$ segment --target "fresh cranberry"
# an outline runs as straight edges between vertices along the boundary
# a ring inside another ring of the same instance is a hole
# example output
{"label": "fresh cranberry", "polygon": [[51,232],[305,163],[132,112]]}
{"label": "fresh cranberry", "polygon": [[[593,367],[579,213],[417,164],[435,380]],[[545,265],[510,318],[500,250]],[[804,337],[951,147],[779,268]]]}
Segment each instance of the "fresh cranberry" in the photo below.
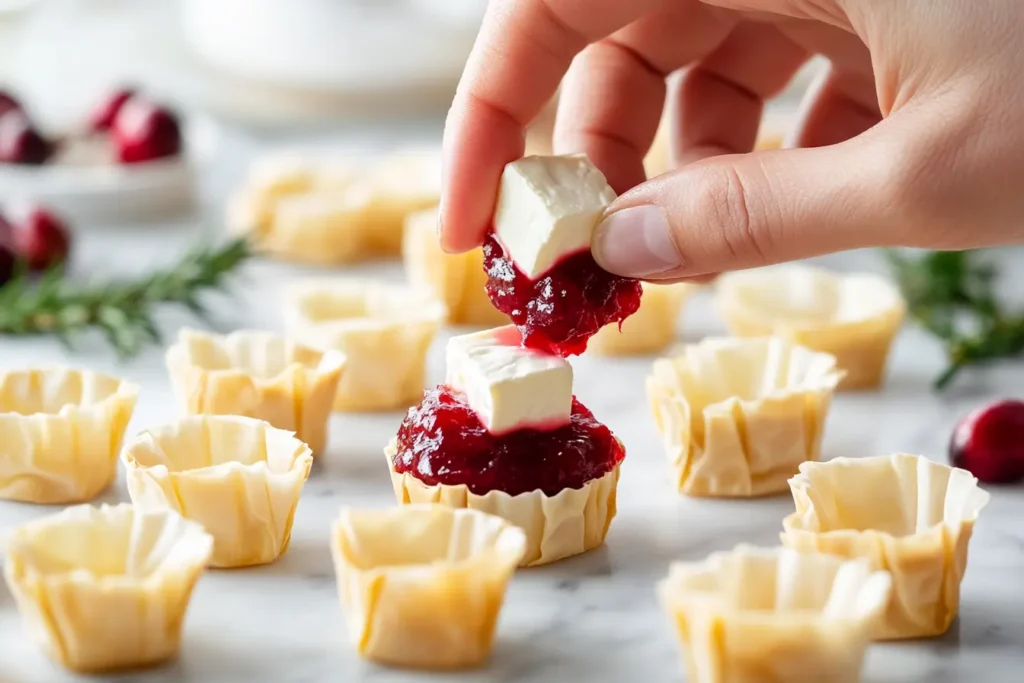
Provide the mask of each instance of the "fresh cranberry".
{"label": "fresh cranberry", "polygon": [[625,456],[624,449],[607,427],[597,422],[591,412],[574,398],[570,424],[551,431],[519,430],[499,436],[493,435],[483,426],[463,395],[443,385],[425,392],[423,402],[409,410],[398,432],[398,445],[393,464],[398,473],[406,472],[428,485],[466,485],[471,492],[480,495],[496,490],[512,495],[539,490],[550,497],[565,489],[575,489],[610,472]]}
{"label": "fresh cranberry", "polygon": [[486,290],[494,306],[501,312],[509,316],[521,332],[525,346],[564,356],[580,354],[585,351],[589,339],[604,325],[621,322],[639,308],[642,290],[639,281],[611,274],[598,266],[589,251],[570,256],[562,261],[540,279],[532,280],[519,270],[491,233],[484,243],[484,268],[488,276]]}
{"label": "fresh cranberry", "polygon": [[176,116],[169,110],[143,98],[134,97],[127,100],[121,108],[114,120],[112,132],[118,160],[125,164],[146,162],[179,155],[182,144],[180,127]]}
{"label": "fresh cranberry", "polygon": [[5,163],[29,165],[41,165],[50,157],[53,151],[53,146],[34,129],[26,116],[19,110],[12,110],[0,115],[0,163]]}
{"label": "fresh cranberry", "polygon": [[959,422],[954,430],[949,446],[950,459],[955,466],[968,470],[982,482],[997,484],[1014,482],[1024,479],[1024,400],[1003,400],[981,408],[969,414]]}
{"label": "fresh cranberry", "polygon": [[8,282],[14,273],[17,257],[15,252],[13,230],[7,221],[0,215],[0,286]]}
{"label": "fresh cranberry", "polygon": [[31,270],[45,270],[67,260],[71,245],[69,233],[63,222],[51,212],[39,207],[29,207],[16,222],[14,235],[16,248],[20,256]]}
{"label": "fresh cranberry", "polygon": [[12,95],[4,91],[0,90],[0,117],[10,111],[22,111],[22,106],[18,100]]}
{"label": "fresh cranberry", "polygon": [[105,132],[111,129],[118,114],[126,102],[135,95],[135,90],[128,88],[123,88],[110,93],[93,111],[89,118],[89,127],[92,132]]}

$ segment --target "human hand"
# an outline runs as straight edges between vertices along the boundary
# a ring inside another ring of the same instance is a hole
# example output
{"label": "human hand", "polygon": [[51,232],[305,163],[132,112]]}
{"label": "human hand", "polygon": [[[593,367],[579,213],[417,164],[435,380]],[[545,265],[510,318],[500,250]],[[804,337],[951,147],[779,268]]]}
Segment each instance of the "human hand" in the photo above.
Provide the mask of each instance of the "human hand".
{"label": "human hand", "polygon": [[[620,194],[595,232],[592,251],[600,264],[614,273],[656,280],[703,278],[717,273],[867,246],[909,246],[956,250],[1024,241],[1024,81],[1019,77],[1024,58],[1024,4],[1009,0],[981,3],[955,0],[492,0],[448,118],[445,134],[445,174],[440,237],[447,251],[464,251],[481,243],[491,217],[503,166],[524,154],[524,130],[564,80],[553,144],[556,153],[586,152]],[[780,92],[800,66],[814,53],[827,55],[832,65],[811,88],[788,150],[752,152],[765,100]],[[642,162],[655,134],[666,98],[666,76],[688,66],[673,97],[679,102],[671,140],[674,171],[646,182]]]}

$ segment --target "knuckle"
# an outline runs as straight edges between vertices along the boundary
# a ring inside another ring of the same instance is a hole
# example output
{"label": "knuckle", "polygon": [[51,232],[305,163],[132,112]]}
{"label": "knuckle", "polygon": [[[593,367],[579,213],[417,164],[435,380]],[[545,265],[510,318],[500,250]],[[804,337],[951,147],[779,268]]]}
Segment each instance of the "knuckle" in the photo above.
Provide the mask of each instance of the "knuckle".
{"label": "knuckle", "polygon": [[717,233],[718,240],[731,258],[752,265],[766,263],[773,244],[772,232],[767,222],[763,193],[757,191],[764,183],[763,175],[728,163],[706,165],[700,176],[695,193],[698,204],[697,213],[709,228]]}

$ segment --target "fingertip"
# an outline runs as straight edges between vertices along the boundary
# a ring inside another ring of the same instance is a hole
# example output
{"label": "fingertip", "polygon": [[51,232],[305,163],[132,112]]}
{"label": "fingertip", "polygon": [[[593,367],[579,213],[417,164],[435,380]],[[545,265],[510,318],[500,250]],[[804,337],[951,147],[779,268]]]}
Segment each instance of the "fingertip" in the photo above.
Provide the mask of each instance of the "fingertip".
{"label": "fingertip", "polygon": [[471,250],[483,243],[484,229],[473,229],[473,224],[458,220],[458,215],[453,219],[450,212],[445,210],[443,202],[439,209],[437,231],[439,242],[443,251],[449,254],[459,254]]}
{"label": "fingertip", "polygon": [[501,176],[506,164],[521,157],[525,147],[524,129],[517,121],[502,111],[478,99],[467,97],[454,105],[446,125],[442,169],[442,195],[439,210],[439,237],[442,248],[449,253],[461,253],[480,246],[490,225],[497,198]]}

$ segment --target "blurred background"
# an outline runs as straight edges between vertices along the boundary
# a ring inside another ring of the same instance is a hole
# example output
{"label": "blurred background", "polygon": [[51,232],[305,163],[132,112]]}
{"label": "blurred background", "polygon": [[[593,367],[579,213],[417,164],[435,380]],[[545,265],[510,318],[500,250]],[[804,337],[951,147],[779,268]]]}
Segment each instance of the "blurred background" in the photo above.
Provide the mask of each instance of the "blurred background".
{"label": "blurred background", "polygon": [[[481,0],[0,0],[0,82],[31,104],[33,115],[45,126],[62,129],[81,119],[101,93],[123,83],[138,84],[185,111],[204,113],[217,120],[228,151],[218,153],[217,174],[226,184],[243,172],[247,156],[260,145],[333,144],[371,149],[382,144],[401,144],[409,139],[438,141],[444,116],[487,3]],[[771,118],[790,113],[815,64],[810,66],[773,108]]]}

